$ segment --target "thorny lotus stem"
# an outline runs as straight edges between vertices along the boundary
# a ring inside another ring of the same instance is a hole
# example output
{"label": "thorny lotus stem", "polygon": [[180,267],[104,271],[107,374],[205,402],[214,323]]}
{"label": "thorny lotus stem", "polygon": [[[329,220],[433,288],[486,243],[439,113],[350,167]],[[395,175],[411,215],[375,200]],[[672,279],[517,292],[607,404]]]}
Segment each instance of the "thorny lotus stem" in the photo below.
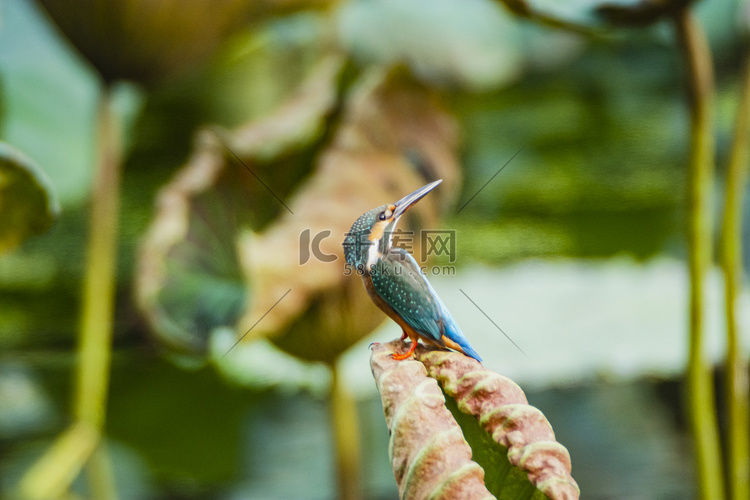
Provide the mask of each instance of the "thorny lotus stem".
{"label": "thorny lotus stem", "polygon": [[[63,433],[22,479],[19,490],[22,498],[37,499],[58,498],[65,492],[99,445],[105,418],[110,367],[116,272],[116,250],[118,230],[120,187],[120,175],[123,145],[120,119],[113,108],[111,89],[107,89],[100,97],[97,120],[98,144],[95,175],[90,212],[91,213],[84,284],[82,320],[78,348],[78,366],[76,399],[74,407],[75,423]],[[97,498],[114,498],[114,489],[108,483],[112,479],[99,459],[88,471],[93,492],[103,495]]]}
{"label": "thorny lotus stem", "polygon": [[688,174],[688,226],[687,230],[689,261],[690,289],[690,343],[687,379],[688,391],[688,412],[694,441],[696,466],[700,499],[724,498],[724,492],[721,457],[715,410],[715,402],[711,367],[706,361],[704,351],[705,280],[712,262],[712,246],[711,197],[714,181],[713,100],[713,75],[711,58],[705,34],[689,9],[685,7],[674,18],[677,42],[683,54],[687,71],[686,76],[691,123],[691,138]]}
{"label": "thorny lotus stem", "polygon": [[339,500],[355,500],[361,498],[361,452],[356,402],[343,386],[337,364],[333,363],[331,367],[332,373],[331,398],[331,406],[336,462],[336,466]]}
{"label": "thorny lotus stem", "polygon": [[750,449],[747,423],[750,418],[750,412],[748,406],[748,364],[744,357],[738,329],[737,312],[737,303],[743,273],[742,264],[742,242],[741,238],[743,198],[748,178],[750,135],[750,57],[747,57],[735,127],[735,131],[727,173],[725,203],[720,246],[720,261],[725,277],[725,297],[728,351],[727,356],[726,379],[728,423],[728,434],[729,482],[731,498],[737,500],[750,498],[750,485],[748,473],[750,466]]}

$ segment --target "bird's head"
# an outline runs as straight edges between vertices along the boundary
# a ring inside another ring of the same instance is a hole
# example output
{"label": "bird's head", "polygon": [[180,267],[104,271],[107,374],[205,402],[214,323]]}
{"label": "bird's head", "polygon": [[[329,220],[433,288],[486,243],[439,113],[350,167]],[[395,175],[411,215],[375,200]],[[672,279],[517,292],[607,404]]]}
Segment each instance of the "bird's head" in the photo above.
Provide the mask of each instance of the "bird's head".
{"label": "bird's head", "polygon": [[354,222],[343,243],[346,263],[355,266],[363,265],[367,262],[370,249],[374,247],[381,256],[390,247],[392,235],[401,216],[412,206],[443,181],[439,179],[418,189],[394,203],[379,206],[365,213]]}

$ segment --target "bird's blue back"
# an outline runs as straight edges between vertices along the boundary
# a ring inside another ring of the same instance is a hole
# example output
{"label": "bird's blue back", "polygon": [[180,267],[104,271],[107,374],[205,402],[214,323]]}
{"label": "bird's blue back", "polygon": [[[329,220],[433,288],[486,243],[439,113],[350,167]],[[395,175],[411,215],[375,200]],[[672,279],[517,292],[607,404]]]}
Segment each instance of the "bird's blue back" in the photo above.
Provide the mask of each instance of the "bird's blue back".
{"label": "bird's blue back", "polygon": [[441,345],[443,335],[460,346],[467,355],[479,361],[482,359],[471,346],[463,334],[449,311],[426,278],[412,256],[404,249],[396,247],[390,249],[384,258],[378,260],[371,273],[373,287],[380,297],[412,328],[420,335]]}

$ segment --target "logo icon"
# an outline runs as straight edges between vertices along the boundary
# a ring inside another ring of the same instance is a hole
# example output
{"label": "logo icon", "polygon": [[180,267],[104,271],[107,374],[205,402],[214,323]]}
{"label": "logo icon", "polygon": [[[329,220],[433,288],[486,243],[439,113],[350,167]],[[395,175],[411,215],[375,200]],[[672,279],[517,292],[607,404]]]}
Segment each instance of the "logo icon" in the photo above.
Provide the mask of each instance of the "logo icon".
{"label": "logo icon", "polygon": [[318,260],[322,262],[329,263],[337,260],[337,256],[334,254],[325,254],[320,248],[321,241],[333,234],[331,230],[325,230],[318,233],[311,239],[311,231],[309,228],[302,231],[299,241],[300,242],[299,265],[304,265],[310,260],[311,254]]}
{"label": "logo icon", "polygon": [[423,262],[427,260],[428,256],[447,256],[451,264],[456,261],[456,229],[440,230],[431,230],[425,229],[420,232],[421,243],[420,248],[420,258]]}

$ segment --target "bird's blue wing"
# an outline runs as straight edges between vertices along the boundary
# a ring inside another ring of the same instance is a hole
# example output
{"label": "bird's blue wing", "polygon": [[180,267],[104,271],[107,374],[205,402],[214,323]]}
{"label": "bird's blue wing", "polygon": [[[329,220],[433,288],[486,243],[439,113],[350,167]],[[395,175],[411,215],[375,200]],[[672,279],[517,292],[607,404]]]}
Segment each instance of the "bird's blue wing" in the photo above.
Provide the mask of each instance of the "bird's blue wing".
{"label": "bird's blue wing", "polygon": [[467,355],[481,361],[479,356],[470,345],[450,313],[424,275],[415,260],[406,250],[397,247],[390,249],[386,259],[380,259],[371,273],[373,287],[380,297],[411,327],[418,333],[444,346],[443,335],[459,345]]}
{"label": "bird's blue wing", "polygon": [[373,287],[382,300],[396,312],[406,323],[420,334],[434,341],[440,341],[442,334],[439,299],[431,288],[422,274],[416,262],[407,252],[399,253],[395,247],[389,253],[386,258],[378,261],[371,273]]}

